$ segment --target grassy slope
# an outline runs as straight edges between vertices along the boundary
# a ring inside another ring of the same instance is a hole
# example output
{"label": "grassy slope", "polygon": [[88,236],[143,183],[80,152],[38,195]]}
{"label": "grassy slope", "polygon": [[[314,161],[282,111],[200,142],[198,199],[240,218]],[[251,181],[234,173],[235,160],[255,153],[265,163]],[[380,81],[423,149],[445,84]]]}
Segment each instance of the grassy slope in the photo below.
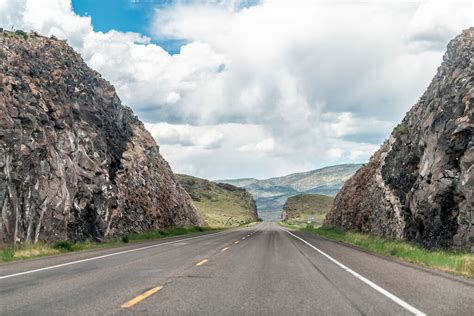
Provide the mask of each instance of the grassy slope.
{"label": "grassy slope", "polygon": [[309,232],[330,239],[336,240],[345,243],[376,253],[397,258],[406,261],[442,271],[463,275],[474,278],[474,255],[466,252],[431,250],[424,249],[416,245],[403,241],[399,241],[389,240],[362,233],[344,231],[340,229],[323,227],[313,228],[312,226],[292,225],[285,223],[281,223],[283,226]]}
{"label": "grassy slope", "polygon": [[5,262],[30,258],[54,255],[68,252],[104,248],[110,248],[129,243],[153,240],[169,237],[184,235],[191,233],[220,230],[216,228],[202,227],[189,227],[187,228],[178,228],[155,230],[138,234],[132,234],[125,236],[120,239],[110,241],[102,243],[92,243],[88,242],[84,243],[74,243],[67,241],[60,241],[53,244],[45,244],[41,243],[37,244],[31,244],[19,246],[15,248],[12,247],[0,248],[0,262]]}
{"label": "grassy slope", "polygon": [[301,194],[288,198],[283,208],[286,215],[285,221],[289,221],[291,223],[305,222],[309,216],[314,215],[317,223],[322,223],[323,219],[327,212],[329,212],[333,204],[334,198],[329,196],[322,195],[316,194]]}
{"label": "grassy slope", "polygon": [[213,182],[206,180],[186,175],[176,175],[178,181],[191,196],[195,205],[204,219],[211,227],[237,226],[257,220],[252,217],[251,212],[252,204],[251,206],[250,195],[240,188],[230,189],[219,185]]}

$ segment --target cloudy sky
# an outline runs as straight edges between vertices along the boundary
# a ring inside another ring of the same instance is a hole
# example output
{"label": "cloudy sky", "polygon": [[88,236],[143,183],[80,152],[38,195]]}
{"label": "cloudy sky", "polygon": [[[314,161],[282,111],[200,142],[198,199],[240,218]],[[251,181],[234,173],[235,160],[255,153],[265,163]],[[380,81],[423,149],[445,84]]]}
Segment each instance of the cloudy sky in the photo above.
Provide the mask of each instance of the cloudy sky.
{"label": "cloudy sky", "polygon": [[87,64],[99,72],[115,86],[122,101],[133,108],[160,145],[162,153],[171,164],[174,171],[212,179],[243,177],[263,178],[343,163],[365,162],[424,91],[442,60],[442,56],[450,39],[474,23],[473,1],[394,1],[238,0],[177,1],[169,0],[0,0],[0,27],[30,30],[64,39],[80,52]]}

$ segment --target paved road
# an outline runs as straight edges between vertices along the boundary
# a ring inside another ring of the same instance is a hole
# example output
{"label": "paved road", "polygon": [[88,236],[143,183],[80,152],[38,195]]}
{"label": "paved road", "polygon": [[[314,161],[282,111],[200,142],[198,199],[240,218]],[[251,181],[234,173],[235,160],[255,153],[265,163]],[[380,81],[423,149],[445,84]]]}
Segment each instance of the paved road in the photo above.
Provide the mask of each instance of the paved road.
{"label": "paved road", "polygon": [[196,236],[186,236],[150,243],[84,253],[73,253],[68,255],[0,265],[0,315],[97,315],[157,314],[162,315],[238,315],[242,314],[259,315],[409,315],[425,313],[435,315],[474,315],[474,282],[396,262],[307,234],[286,232],[273,223],[263,223],[255,227]]}

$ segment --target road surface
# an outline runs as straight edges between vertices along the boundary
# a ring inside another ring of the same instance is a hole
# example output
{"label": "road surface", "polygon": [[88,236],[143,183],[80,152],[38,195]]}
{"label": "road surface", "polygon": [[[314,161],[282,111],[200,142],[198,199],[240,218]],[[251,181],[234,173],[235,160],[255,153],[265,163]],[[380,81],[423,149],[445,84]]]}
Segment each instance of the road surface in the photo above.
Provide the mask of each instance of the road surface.
{"label": "road surface", "polygon": [[155,315],[410,315],[417,314],[446,315],[474,315],[474,281],[435,272],[394,261],[304,233],[287,232],[274,223],[265,223],[257,226],[201,235],[184,236],[142,244],[129,245],[119,248],[78,253],[0,265],[0,315],[123,315],[134,314]]}

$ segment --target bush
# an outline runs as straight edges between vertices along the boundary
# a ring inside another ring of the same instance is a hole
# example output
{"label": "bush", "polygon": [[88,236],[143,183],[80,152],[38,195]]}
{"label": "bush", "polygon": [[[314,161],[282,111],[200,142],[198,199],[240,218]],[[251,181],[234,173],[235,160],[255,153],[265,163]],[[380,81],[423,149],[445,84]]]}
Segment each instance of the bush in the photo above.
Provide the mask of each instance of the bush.
{"label": "bush", "polygon": [[408,126],[404,123],[402,122],[394,128],[394,132],[393,132],[395,137],[398,137],[408,133]]}
{"label": "bush", "polygon": [[315,229],[314,228],[314,225],[312,224],[307,224],[306,227],[306,229],[311,230]]}
{"label": "bush", "polygon": [[28,34],[25,32],[21,30],[17,30],[16,29],[15,34],[21,36],[26,40],[28,38]]}
{"label": "bush", "polygon": [[203,228],[199,226],[198,228],[197,226],[197,228],[199,232],[203,232],[205,230]]}
{"label": "bush", "polygon": [[170,234],[169,233],[168,230],[164,229],[160,229],[162,230],[158,230],[158,234],[162,236],[166,236]]}
{"label": "bush", "polygon": [[3,261],[9,261],[13,260],[15,253],[15,249],[13,248],[6,248],[1,251],[1,257]]}
{"label": "bush", "polygon": [[60,241],[58,241],[53,244],[53,248],[60,250],[73,251],[73,247],[74,243],[70,241],[64,240]]}
{"label": "bush", "polygon": [[129,243],[129,235],[123,235],[121,239],[123,243]]}

